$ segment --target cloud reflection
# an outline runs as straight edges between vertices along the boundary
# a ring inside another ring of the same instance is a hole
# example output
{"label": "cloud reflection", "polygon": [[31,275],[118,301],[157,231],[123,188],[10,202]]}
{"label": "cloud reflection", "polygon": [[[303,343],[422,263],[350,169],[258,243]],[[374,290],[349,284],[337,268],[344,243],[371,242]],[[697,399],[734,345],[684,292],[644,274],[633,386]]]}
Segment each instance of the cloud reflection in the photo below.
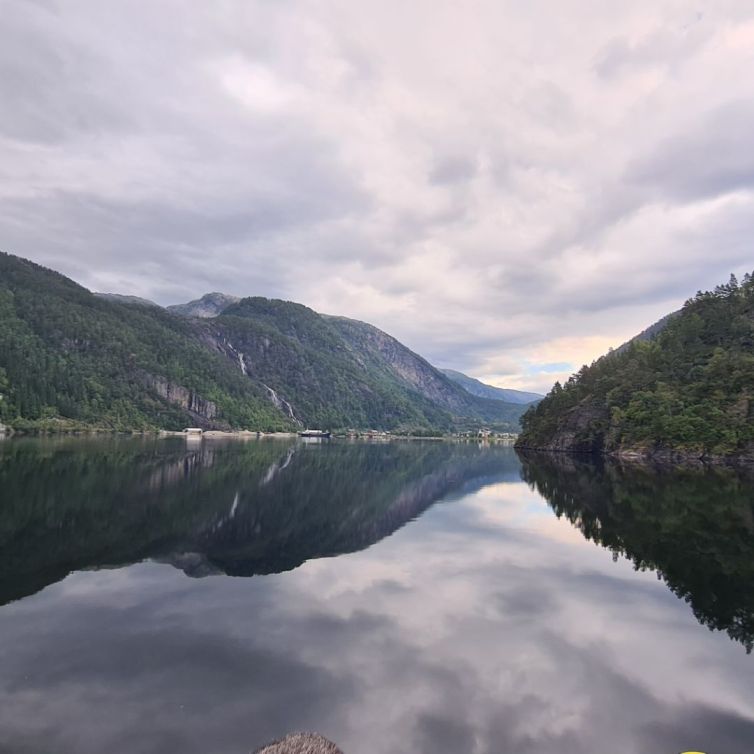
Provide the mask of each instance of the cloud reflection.
{"label": "cloud reflection", "polygon": [[290,730],[315,728],[353,754],[443,754],[581,754],[675,752],[691,747],[729,754],[749,754],[754,736],[754,675],[745,671],[750,659],[722,633],[710,633],[652,573],[635,572],[628,562],[583,539],[564,535],[571,523],[554,518],[547,504],[522,482],[495,483],[436,504],[411,524],[361,552],[309,561],[292,572],[247,579],[218,578],[195,580],[160,564],[146,563],[115,571],[79,572],[31,597],[0,610],[0,750],[130,754],[179,750],[192,754],[245,752]]}

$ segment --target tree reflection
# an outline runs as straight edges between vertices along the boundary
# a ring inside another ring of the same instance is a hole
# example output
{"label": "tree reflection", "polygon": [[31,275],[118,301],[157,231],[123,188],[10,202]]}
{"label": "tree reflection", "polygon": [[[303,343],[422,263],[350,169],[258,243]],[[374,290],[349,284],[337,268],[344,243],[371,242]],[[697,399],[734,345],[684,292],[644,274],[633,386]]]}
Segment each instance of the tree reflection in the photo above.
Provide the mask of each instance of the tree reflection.
{"label": "tree reflection", "polygon": [[750,652],[754,643],[754,478],[731,468],[670,468],[622,465],[617,463],[588,460],[564,454],[555,455],[521,453],[523,479],[548,501],[558,517],[565,516],[589,539],[632,561],[637,570],[655,570],[675,594],[689,603],[698,620],[711,629],[724,630]]}

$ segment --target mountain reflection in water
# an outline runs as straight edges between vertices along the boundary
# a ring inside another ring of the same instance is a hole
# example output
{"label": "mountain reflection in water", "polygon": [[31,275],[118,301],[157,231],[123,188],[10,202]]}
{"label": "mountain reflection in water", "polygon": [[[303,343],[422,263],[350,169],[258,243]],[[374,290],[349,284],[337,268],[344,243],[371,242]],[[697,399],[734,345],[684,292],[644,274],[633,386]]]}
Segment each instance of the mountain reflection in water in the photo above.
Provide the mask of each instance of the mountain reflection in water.
{"label": "mountain reflection in water", "polygon": [[289,570],[309,559],[360,550],[390,534],[446,494],[473,479],[492,480],[517,475],[517,464],[509,455],[504,463],[499,453],[463,444],[429,443],[372,445],[363,443],[199,442],[152,440],[61,440],[42,442],[21,440],[5,444],[0,455],[0,487],[3,497],[0,519],[0,604],[28,595],[76,570],[133,563],[149,558],[173,564],[192,576],[222,573],[241,577]]}
{"label": "mountain reflection in water", "polygon": [[754,660],[742,648],[751,644],[752,484],[732,471],[650,471],[548,456],[518,459],[512,448],[429,442],[373,444],[270,441],[232,442],[96,438],[92,439],[12,439],[0,443],[0,705],[0,752],[69,754],[243,754],[295,730],[318,730],[348,754],[671,754],[686,750],[741,754],[754,752]]}

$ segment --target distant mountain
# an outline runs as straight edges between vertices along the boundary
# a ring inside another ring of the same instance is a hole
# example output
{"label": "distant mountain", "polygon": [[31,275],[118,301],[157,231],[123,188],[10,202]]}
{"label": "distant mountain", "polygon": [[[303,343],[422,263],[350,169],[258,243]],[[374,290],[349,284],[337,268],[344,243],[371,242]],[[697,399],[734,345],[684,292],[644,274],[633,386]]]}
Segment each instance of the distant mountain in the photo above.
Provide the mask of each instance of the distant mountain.
{"label": "distant mountain", "polygon": [[147,306],[159,308],[159,305],[152,301],[147,299],[131,295],[112,293],[95,292],[94,295],[98,297],[115,303],[119,303],[129,305]]}
{"label": "distant mountain", "polygon": [[187,303],[167,306],[166,309],[174,314],[188,317],[211,318],[217,316],[222,313],[230,306],[238,302],[241,298],[217,292],[213,292],[204,295],[199,299]]}
{"label": "distant mountain", "polygon": [[699,293],[685,304],[679,313],[669,316],[651,339],[635,339],[624,349],[611,353],[586,367],[564,385],[557,384],[545,399],[523,417],[518,446],[524,448],[615,454],[666,459],[735,458],[754,459],[754,281],[748,274],[741,285],[734,279],[711,292]]}
{"label": "distant mountain", "polygon": [[[342,318],[325,317],[297,303],[261,298],[234,299],[213,293],[198,300],[202,304],[177,316],[173,311],[95,295],[62,275],[11,255],[0,254],[0,422],[19,428],[107,427],[116,429],[179,428],[192,424],[209,428],[290,429],[305,425],[332,428],[376,428],[421,433],[485,426],[515,431],[525,406],[473,396],[398,341],[368,324]],[[224,308],[219,316],[206,316],[212,305]]]}
{"label": "distant mountain", "polygon": [[455,370],[447,369],[443,369],[442,372],[448,377],[462,387],[468,392],[476,396],[518,404],[529,404],[533,402],[541,400],[544,396],[537,393],[501,388],[489,385]]}

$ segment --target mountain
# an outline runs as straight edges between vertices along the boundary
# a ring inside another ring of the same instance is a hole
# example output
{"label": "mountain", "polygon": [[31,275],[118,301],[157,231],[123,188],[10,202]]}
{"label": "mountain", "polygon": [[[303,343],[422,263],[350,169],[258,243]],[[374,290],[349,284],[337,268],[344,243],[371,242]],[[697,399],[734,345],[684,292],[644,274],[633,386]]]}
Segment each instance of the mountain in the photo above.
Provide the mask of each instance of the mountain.
{"label": "mountain", "polygon": [[300,304],[256,297],[236,300],[211,294],[199,301],[225,302],[220,316],[187,316],[157,307],[141,306],[95,295],[60,274],[8,254],[0,254],[0,422],[19,428],[48,428],[179,429],[189,424],[208,428],[293,429],[304,425],[334,428],[374,428],[423,433],[486,425],[503,430],[517,429],[523,406],[473,397],[416,354],[386,334],[362,322],[323,316]]}
{"label": "mountain", "polygon": [[447,369],[443,369],[442,372],[449,378],[461,386],[468,392],[476,396],[518,404],[529,404],[533,402],[541,400],[544,396],[540,394],[530,392],[501,388],[489,385],[455,370]]}
{"label": "mountain", "polygon": [[199,299],[187,303],[167,306],[167,310],[177,315],[189,317],[211,318],[220,314],[230,306],[241,300],[237,297],[217,292],[213,292],[204,295]]}
{"label": "mountain", "polygon": [[516,428],[523,409],[515,404],[503,404],[471,396],[422,358],[385,333],[370,325],[345,318],[324,316],[300,304],[251,296],[231,306],[218,317],[205,322],[205,338],[209,345],[239,365],[244,374],[260,383],[288,416],[305,424],[338,427],[431,427],[443,429],[488,424],[504,429]]}
{"label": "mountain", "polygon": [[754,279],[748,274],[741,285],[735,278],[709,292],[699,292],[649,340],[634,339],[623,350],[610,353],[589,366],[585,366],[564,385],[557,384],[545,399],[522,418],[523,432],[518,439],[518,447],[674,459],[727,458],[754,459]]}
{"label": "mountain", "polygon": [[98,297],[62,275],[9,254],[0,254],[0,422],[16,428],[49,428],[102,427],[118,429],[180,428],[189,424],[218,427],[245,426],[282,429],[292,425],[271,403],[264,388],[243,377],[235,364],[203,345],[193,323],[156,307],[134,306]]}

